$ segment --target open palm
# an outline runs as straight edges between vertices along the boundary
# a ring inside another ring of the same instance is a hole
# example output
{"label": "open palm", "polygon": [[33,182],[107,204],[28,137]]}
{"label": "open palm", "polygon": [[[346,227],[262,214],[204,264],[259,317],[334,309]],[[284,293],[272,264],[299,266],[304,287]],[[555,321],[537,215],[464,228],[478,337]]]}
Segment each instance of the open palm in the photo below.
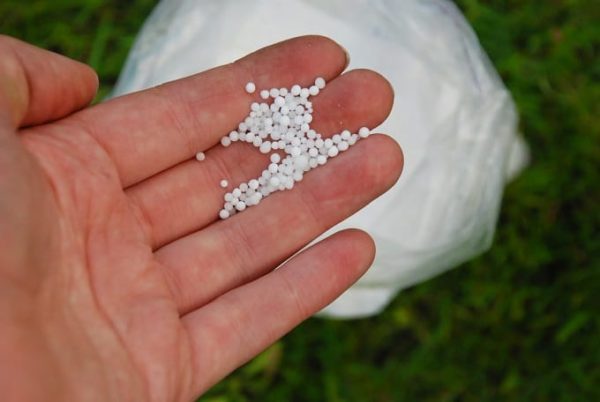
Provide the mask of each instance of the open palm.
{"label": "open palm", "polygon": [[[346,66],[346,53],[333,41],[320,37],[296,38],[258,51],[236,62],[191,77],[82,109],[94,95],[97,84],[95,75],[87,66],[7,37],[0,38],[0,329],[0,392],[10,400],[191,400],[339,295],[365,271],[373,259],[374,246],[369,236],[359,231],[344,231],[288,259],[319,234],[370,202],[397,181],[403,163],[400,148],[387,136],[375,135],[311,173],[291,191],[274,194],[259,205],[222,222],[216,219],[224,198],[218,181],[223,178],[234,184],[258,175],[268,160],[252,147],[237,143],[226,149],[213,146],[244,117],[254,96],[243,92],[245,82],[254,81],[259,88],[312,82],[316,76],[324,76],[330,84],[314,101],[314,127],[328,136],[342,128],[379,125],[390,112],[393,96],[389,83],[372,71],[356,70],[340,75]],[[192,158],[198,150],[205,150],[206,160],[199,163]]]}

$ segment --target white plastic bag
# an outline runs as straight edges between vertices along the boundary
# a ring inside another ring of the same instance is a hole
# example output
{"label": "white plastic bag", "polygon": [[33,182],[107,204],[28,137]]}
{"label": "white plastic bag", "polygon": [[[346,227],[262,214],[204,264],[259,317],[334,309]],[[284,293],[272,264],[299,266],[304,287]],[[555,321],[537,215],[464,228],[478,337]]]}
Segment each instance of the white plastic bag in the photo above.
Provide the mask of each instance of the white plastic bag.
{"label": "white plastic bag", "polygon": [[377,245],[377,255],[372,268],[358,283],[323,311],[324,315],[343,317],[367,316],[379,312],[399,290],[434,276],[467,260],[487,249],[492,240],[504,184],[525,165],[528,150],[516,132],[516,113],[510,96],[480,47],[474,34],[454,4],[444,0],[257,0],[253,1],[217,0],[162,0],[147,21],[132,50],[113,95],[117,95],[142,89],[230,62],[259,48],[287,38],[307,34],[319,34],[330,37],[347,48],[351,56],[350,68],[368,68],[382,73],[395,87],[395,104],[390,117],[377,131],[389,133],[402,145],[405,155],[404,174],[394,188],[361,211],[334,228],[329,233],[348,227],[362,228],[372,235]]}

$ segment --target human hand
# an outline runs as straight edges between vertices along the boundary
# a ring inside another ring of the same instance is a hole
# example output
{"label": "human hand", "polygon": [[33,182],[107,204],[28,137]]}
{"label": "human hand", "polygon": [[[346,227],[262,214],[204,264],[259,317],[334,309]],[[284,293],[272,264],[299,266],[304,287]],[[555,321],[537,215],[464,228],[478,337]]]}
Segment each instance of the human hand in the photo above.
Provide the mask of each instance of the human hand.
{"label": "human hand", "polygon": [[[257,175],[267,163],[267,157],[239,142],[226,149],[213,145],[245,116],[253,97],[243,90],[245,82],[254,81],[260,87],[307,83],[322,75],[330,83],[315,100],[314,127],[325,134],[381,124],[391,109],[393,95],[389,84],[378,74],[361,69],[338,76],[345,69],[346,55],[338,45],[322,37],[296,38],[258,51],[236,62],[194,76],[86,108],[98,88],[95,73],[87,66],[7,37],[0,37],[0,346],[0,392],[6,400],[120,400],[174,401],[192,399],[344,292],[369,267],[374,254],[374,242],[364,233],[353,230],[341,232],[294,256],[279,269],[272,270],[325,230],[353,213],[389,188],[399,178],[403,155],[393,139],[377,134],[307,175],[293,190],[274,194],[259,205],[222,222],[216,219],[224,191],[217,185],[222,177],[235,184]],[[197,150],[206,150],[206,160],[200,163],[192,159]]]}

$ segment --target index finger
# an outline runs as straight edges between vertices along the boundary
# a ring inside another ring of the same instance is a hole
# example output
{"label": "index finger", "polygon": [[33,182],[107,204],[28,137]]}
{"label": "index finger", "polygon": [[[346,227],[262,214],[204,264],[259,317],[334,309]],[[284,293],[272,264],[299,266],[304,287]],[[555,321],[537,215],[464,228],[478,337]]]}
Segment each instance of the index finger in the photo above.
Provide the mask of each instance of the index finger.
{"label": "index finger", "polygon": [[[318,36],[305,36],[288,40],[259,50],[233,63],[153,88],[114,99],[77,113],[71,118],[89,133],[109,155],[116,165],[123,187],[129,186],[192,157],[197,152],[214,146],[223,135],[234,129],[247,114],[250,102],[259,98],[257,89],[287,87],[297,83],[306,85],[313,82],[318,75],[330,80],[341,73],[347,65],[347,55],[343,48],[330,39]],[[254,94],[248,94],[244,89],[246,82],[255,82],[257,90]]]}

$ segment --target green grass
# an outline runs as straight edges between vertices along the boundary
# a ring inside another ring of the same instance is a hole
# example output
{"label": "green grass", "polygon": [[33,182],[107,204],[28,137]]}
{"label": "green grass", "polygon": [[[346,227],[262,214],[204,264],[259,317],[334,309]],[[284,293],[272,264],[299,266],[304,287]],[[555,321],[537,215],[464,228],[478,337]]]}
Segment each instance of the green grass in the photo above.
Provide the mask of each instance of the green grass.
{"label": "green grass", "polygon": [[[465,0],[458,1],[514,96],[521,114],[521,130],[532,148],[532,164],[506,191],[495,242],[489,252],[457,269],[402,293],[381,316],[354,322],[310,320],[215,388],[202,399],[208,402],[269,401],[516,401],[600,401],[600,346],[599,337],[600,199],[600,117],[599,9],[593,0],[536,1],[500,0],[483,1]],[[99,73],[103,84],[100,95],[104,95],[114,83],[135,33],[155,2],[147,0],[26,1],[4,0],[0,5],[0,31],[91,64]]]}

